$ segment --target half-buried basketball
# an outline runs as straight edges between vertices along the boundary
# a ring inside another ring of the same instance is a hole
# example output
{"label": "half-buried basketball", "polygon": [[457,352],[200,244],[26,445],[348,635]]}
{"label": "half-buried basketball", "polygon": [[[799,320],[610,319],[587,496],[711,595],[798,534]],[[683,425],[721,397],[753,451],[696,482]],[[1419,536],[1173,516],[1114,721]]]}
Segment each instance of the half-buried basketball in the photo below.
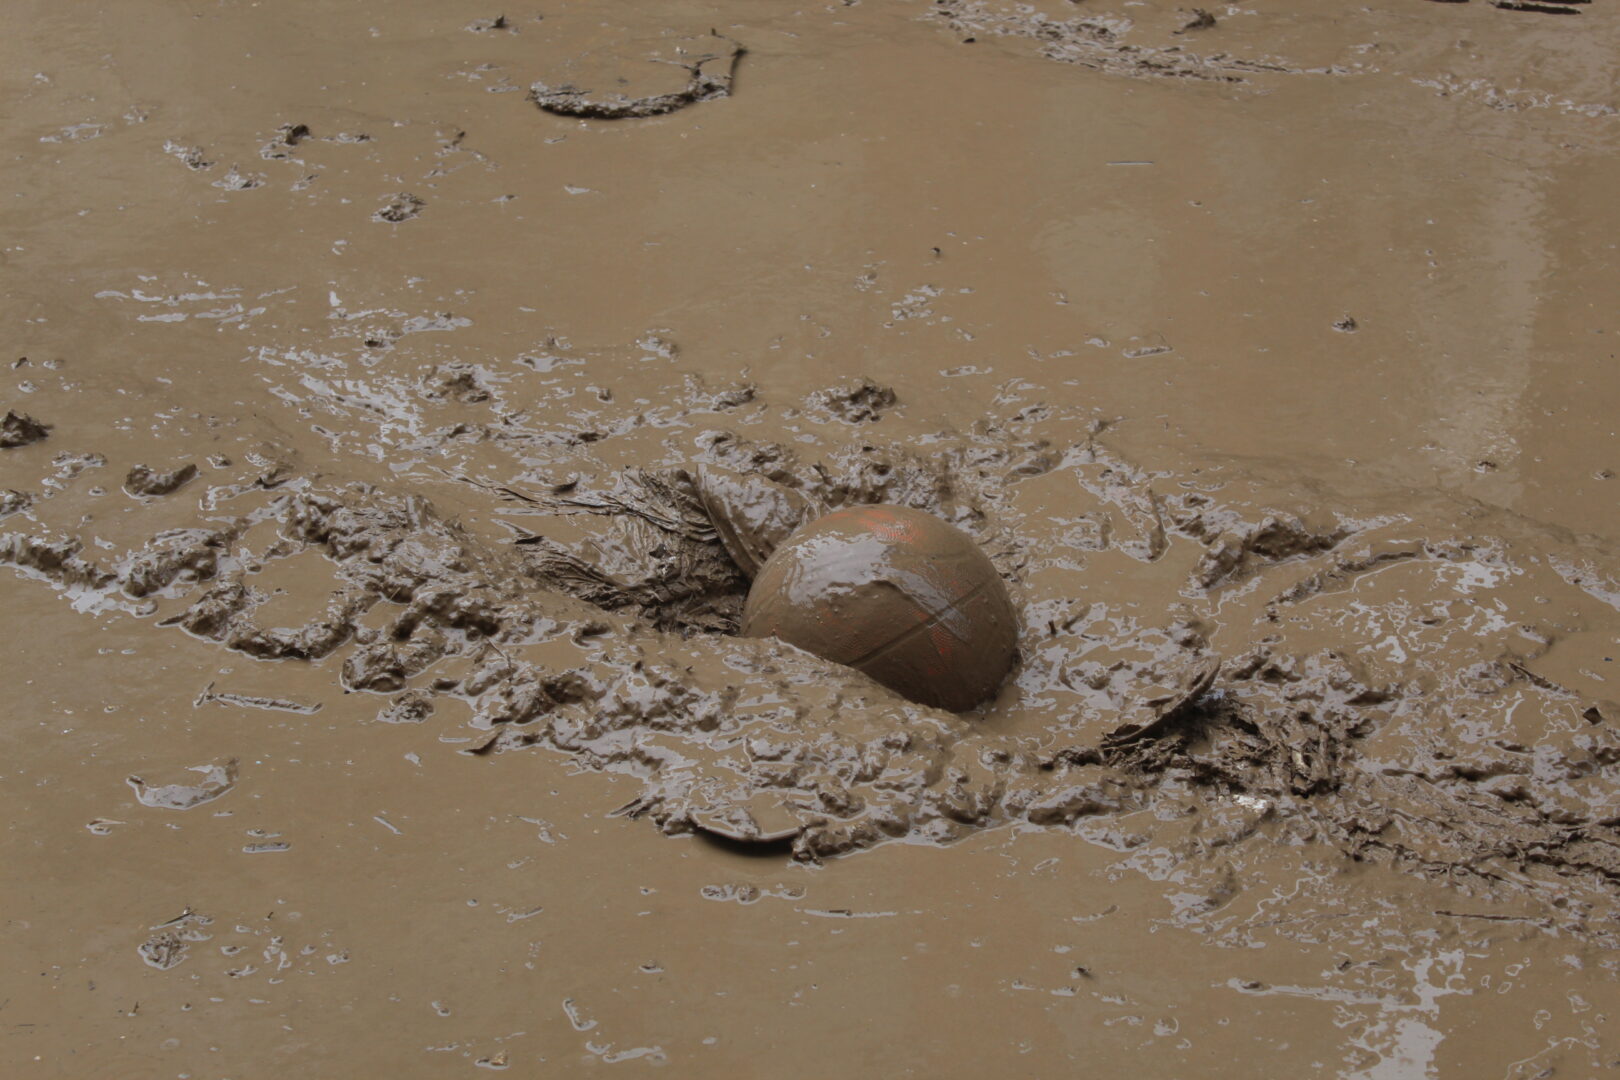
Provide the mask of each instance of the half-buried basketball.
{"label": "half-buried basketball", "polygon": [[1017,651],[1016,616],[1003,583],[990,560],[967,534],[926,512],[899,506],[867,505],[834,511],[797,530],[772,553],[753,580],[744,610],[742,632],[746,636],[774,636],[825,659],[853,667],[913,701],[954,711],[973,709],[993,695],[1010,669]]}

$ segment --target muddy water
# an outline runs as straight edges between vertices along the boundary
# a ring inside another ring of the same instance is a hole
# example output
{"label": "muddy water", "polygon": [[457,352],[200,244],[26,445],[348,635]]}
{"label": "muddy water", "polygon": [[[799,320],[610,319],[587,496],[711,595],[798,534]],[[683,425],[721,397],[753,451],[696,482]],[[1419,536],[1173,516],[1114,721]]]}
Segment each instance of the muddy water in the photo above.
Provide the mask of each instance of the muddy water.
{"label": "muddy water", "polygon": [[[702,3],[528,7],[124,4],[96,14],[21,4],[4,49],[6,420],[0,452],[5,666],[3,1072],[20,1076],[525,1075],[661,1067],[667,1075],[819,1075],[1598,1076],[1614,1069],[1620,861],[1620,442],[1615,434],[1620,15],[1606,5],[1387,2],[1268,7],[871,1],[814,6]],[[798,514],[876,501],[928,509],[981,542],[1021,613],[1019,664],[995,701],[960,717],[925,708],[787,646],[735,637],[752,559]]]}

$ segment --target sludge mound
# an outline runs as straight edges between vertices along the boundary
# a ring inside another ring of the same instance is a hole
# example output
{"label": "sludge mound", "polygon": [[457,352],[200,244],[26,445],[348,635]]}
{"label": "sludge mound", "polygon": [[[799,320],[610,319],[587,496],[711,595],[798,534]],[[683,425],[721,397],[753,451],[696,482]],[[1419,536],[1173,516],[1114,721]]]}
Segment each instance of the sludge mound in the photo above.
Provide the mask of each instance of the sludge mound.
{"label": "sludge mound", "polygon": [[[524,525],[582,513],[595,560],[559,541],[496,544],[444,519],[421,497],[286,477],[210,487],[208,520],[104,560],[42,527],[33,509],[8,519],[0,557],[24,572],[263,660],[335,661],[343,688],[379,695],[379,720],[433,723],[493,769],[512,768],[529,748],[565,754],[581,767],[637,776],[642,793],[621,811],[674,834],[702,830],[739,840],[778,841],[809,861],[899,840],[944,843],[1001,825],[1069,830],[1121,850],[1165,850],[1215,890],[1245,844],[1330,845],[1352,859],[1388,860],[1474,888],[1526,890],[1554,916],[1610,931],[1620,874],[1620,710],[1580,680],[1616,623],[1613,552],[1477,504],[1403,494],[1400,506],[1287,506],[1287,480],[1273,487],[1235,469],[1205,470],[1196,487],[1143,472],[1109,451],[1101,428],[1066,450],[992,434],[942,436],[927,454],[870,440],[818,462],[721,432],[702,438],[703,460],[667,472],[623,473],[609,490],[511,495],[505,509]],[[1022,613],[1021,662],[993,707],[973,722],[906,702],[858,675],[778,643],[732,637],[747,577],[742,568],[807,514],[875,500],[908,504],[957,522],[990,552]],[[274,592],[299,591],[301,617],[275,616]]]}

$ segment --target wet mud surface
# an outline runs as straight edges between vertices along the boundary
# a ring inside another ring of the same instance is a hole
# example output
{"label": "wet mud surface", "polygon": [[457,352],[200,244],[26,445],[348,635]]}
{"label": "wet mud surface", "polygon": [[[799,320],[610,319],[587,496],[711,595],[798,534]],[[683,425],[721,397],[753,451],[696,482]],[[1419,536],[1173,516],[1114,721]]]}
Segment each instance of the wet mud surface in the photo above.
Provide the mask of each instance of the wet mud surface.
{"label": "wet mud surface", "polygon": [[[1258,8],[867,1],[800,8],[681,3],[653,12],[409,5],[391,12],[138,5],[89,27],[40,5],[8,53],[7,360],[0,465],[0,600],[6,607],[4,1073],[11,1076],[661,1072],[670,1075],[1052,1075],[1418,1077],[1602,1076],[1620,1070],[1612,1019],[1620,970],[1620,385],[1613,376],[1619,14],[1600,5],[1399,3]],[[750,581],[799,526],[871,503],[926,510],[976,540],[1018,612],[1018,658],[996,696],[970,713],[927,708],[785,643],[739,635]]]}

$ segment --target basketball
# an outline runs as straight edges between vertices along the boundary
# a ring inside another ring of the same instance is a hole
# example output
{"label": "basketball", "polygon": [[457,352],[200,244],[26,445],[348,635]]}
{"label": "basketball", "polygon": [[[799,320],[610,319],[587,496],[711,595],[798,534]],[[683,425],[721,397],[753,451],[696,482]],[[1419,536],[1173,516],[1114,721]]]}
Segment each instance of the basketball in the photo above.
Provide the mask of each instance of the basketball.
{"label": "basketball", "polygon": [[742,634],[753,637],[773,636],[830,661],[855,668],[910,700],[956,712],[972,709],[994,695],[1013,663],[1017,648],[1016,616],[1003,582],[989,558],[967,534],[927,512],[899,506],[869,505],[836,510],[797,530],[770,555],[754,579],[744,609]]}

